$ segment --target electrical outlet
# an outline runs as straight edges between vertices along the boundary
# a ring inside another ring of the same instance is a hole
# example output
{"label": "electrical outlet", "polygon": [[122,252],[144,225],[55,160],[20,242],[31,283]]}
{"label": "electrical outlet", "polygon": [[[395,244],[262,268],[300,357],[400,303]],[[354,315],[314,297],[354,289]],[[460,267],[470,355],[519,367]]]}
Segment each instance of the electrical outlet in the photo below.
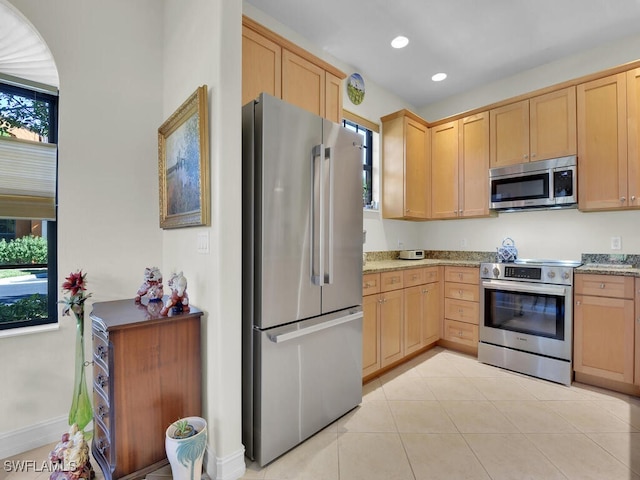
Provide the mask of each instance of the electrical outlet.
{"label": "electrical outlet", "polygon": [[621,237],[611,237],[611,249],[614,250],[621,250]]}

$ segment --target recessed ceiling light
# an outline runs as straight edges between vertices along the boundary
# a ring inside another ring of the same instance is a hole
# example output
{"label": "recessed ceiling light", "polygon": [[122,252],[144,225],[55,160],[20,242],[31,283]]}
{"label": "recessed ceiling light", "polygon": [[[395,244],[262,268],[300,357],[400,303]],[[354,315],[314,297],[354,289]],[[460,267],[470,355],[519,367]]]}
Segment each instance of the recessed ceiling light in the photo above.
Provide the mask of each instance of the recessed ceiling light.
{"label": "recessed ceiling light", "polygon": [[407,46],[409,42],[409,38],[402,36],[396,36],[391,42],[391,46],[394,48],[398,49],[403,48]]}
{"label": "recessed ceiling light", "polygon": [[437,73],[432,76],[432,81],[437,82],[441,81],[447,78],[447,74],[445,73]]}

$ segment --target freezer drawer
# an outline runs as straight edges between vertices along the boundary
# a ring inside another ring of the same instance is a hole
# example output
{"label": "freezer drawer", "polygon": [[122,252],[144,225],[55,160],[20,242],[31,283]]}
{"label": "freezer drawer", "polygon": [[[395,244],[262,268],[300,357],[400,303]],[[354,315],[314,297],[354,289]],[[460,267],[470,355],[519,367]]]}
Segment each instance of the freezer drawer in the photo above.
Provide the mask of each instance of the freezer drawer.
{"label": "freezer drawer", "polygon": [[[323,428],[359,404],[362,399],[362,310],[358,307],[348,310],[264,331],[254,330],[255,365],[254,370],[254,421],[253,456],[259,465],[263,466]],[[247,445],[247,453],[251,456],[250,449]]]}

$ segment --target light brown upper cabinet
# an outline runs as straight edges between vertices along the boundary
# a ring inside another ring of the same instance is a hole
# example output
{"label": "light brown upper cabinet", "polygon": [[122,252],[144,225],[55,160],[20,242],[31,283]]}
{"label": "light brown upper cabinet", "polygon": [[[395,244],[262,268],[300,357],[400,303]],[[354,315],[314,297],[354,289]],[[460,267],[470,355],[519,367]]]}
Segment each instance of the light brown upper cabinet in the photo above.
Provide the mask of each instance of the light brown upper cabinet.
{"label": "light brown upper cabinet", "polygon": [[490,110],[490,130],[491,134],[490,167],[497,167],[572,155],[576,155],[576,91],[574,86],[563,89]]}
{"label": "light brown upper cabinet", "polygon": [[382,171],[382,218],[420,220],[429,219],[430,206],[430,132],[425,121],[406,109],[381,118],[383,131],[382,136],[383,148]]}
{"label": "light brown upper cabinet", "polygon": [[432,177],[431,188],[431,218],[437,219],[489,216],[488,201],[489,137],[489,112],[484,112],[430,128],[432,145],[431,158]]}
{"label": "light brown upper cabinet", "polygon": [[342,122],[342,80],[347,76],[336,68],[247,17],[243,15],[242,105],[256,98],[261,92],[265,92],[337,123]]}
{"label": "light brown upper cabinet", "polygon": [[627,72],[613,75],[578,85],[577,89],[578,101],[578,157],[579,209],[584,210],[608,210],[638,208],[640,204],[638,200],[640,180],[639,155],[640,129],[639,119],[640,97],[640,68]]}

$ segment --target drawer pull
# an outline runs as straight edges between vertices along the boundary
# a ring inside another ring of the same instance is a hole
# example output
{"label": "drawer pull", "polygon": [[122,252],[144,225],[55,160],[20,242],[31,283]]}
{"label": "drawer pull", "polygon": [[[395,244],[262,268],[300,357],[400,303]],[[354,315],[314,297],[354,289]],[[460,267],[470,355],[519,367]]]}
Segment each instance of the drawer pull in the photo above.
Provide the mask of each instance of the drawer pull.
{"label": "drawer pull", "polygon": [[105,452],[109,445],[104,439],[99,439],[96,446],[99,452],[104,456]]}
{"label": "drawer pull", "polygon": [[418,275],[414,274],[413,276],[412,274],[412,280],[414,280],[418,279]]}
{"label": "drawer pull", "polygon": [[459,296],[462,297],[463,296],[463,292],[460,288],[459,292]]}
{"label": "drawer pull", "polygon": [[109,409],[106,405],[102,404],[100,404],[98,408],[98,412],[97,412],[100,417],[103,418],[109,414]]}
{"label": "drawer pull", "polygon": [[422,292],[424,294],[429,293],[429,290],[423,289]]}
{"label": "drawer pull", "polygon": [[103,345],[99,345],[96,350],[97,355],[102,359],[104,360],[107,356],[107,348]]}
{"label": "drawer pull", "polygon": [[600,289],[604,289],[605,288],[605,284],[603,283],[600,284]]}
{"label": "drawer pull", "polygon": [[96,378],[97,382],[101,387],[105,387],[108,383],[108,377],[100,373],[101,374],[98,374]]}
{"label": "drawer pull", "polygon": [[365,288],[371,288],[372,285],[368,282],[365,283]]}

